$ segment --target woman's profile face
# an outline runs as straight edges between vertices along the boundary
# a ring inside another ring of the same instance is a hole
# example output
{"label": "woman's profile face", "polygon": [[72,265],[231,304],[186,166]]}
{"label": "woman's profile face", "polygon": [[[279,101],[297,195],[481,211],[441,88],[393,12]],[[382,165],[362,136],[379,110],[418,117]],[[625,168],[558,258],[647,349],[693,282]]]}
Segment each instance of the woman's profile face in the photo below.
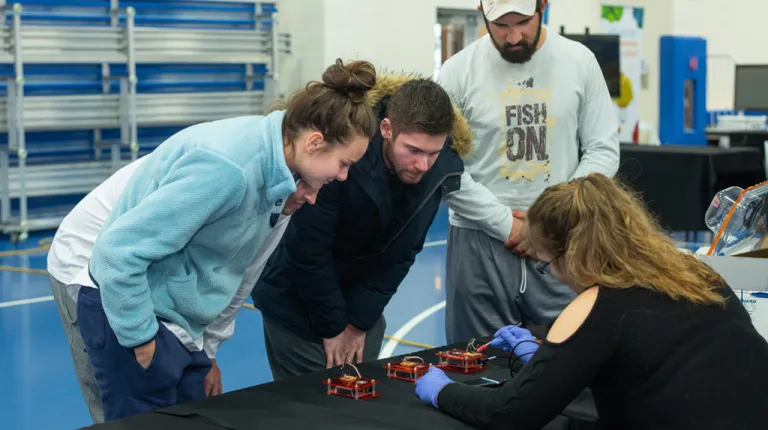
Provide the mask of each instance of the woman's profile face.
{"label": "woman's profile face", "polygon": [[545,265],[546,267],[545,271],[564,284],[574,291],[579,293],[583,290],[572,278],[567,271],[566,256],[554,257],[551,252],[543,251],[537,251],[537,257],[544,267]]}
{"label": "woman's profile face", "polygon": [[539,270],[543,274],[552,276],[578,293],[584,290],[573,280],[567,270],[567,255],[560,253],[556,253],[545,248],[543,244],[550,243],[541,239],[546,233],[541,233],[541,226],[529,219],[529,223],[527,231],[528,239],[534,250],[536,257],[540,262],[538,266]]}
{"label": "woman's profile face", "polygon": [[367,137],[355,134],[342,144],[330,145],[324,141],[321,133],[314,131],[305,131],[297,137],[295,145],[297,149],[296,156],[296,168],[302,179],[312,188],[318,190],[324,185],[334,180],[343,181],[347,179],[350,166],[361,158],[367,150],[369,141]]}

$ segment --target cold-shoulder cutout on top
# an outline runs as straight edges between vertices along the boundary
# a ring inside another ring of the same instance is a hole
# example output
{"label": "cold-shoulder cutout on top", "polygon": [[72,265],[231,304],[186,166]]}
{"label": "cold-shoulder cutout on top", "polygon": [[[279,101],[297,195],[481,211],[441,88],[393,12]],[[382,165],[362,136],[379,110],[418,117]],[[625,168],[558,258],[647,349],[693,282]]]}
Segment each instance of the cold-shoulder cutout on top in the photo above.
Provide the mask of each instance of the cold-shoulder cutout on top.
{"label": "cold-shoulder cutout on top", "polygon": [[567,306],[556,320],[546,337],[547,342],[554,344],[562,344],[567,342],[582,326],[591,314],[597,300],[599,292],[599,287],[593,287],[586,290],[580,294]]}

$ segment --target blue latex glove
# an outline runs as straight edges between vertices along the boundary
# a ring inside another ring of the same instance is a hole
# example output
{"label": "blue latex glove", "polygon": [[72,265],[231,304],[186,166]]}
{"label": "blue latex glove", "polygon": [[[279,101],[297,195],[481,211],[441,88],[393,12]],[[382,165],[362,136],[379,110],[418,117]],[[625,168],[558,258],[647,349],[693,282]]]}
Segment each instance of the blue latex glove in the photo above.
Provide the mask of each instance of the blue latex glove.
{"label": "blue latex glove", "polygon": [[539,347],[529,330],[512,325],[499,329],[494,335],[494,339],[490,342],[489,346],[499,348],[509,353],[513,353],[525,364]]}
{"label": "blue latex glove", "polygon": [[437,407],[437,398],[438,394],[443,387],[454,382],[441,369],[431,366],[427,373],[418,379],[416,381],[415,393],[421,400],[429,402],[435,407]]}

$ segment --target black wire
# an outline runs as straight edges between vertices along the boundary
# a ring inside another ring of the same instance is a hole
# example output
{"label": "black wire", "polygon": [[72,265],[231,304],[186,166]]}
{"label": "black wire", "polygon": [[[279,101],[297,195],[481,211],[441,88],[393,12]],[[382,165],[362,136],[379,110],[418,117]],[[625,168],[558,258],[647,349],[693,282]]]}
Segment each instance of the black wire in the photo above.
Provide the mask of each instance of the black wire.
{"label": "black wire", "polygon": [[[508,359],[508,366],[511,378],[514,378],[514,373],[513,366],[523,357],[530,355],[536,352],[538,348],[536,350],[525,353],[518,356],[515,353],[516,348],[523,343],[534,343],[538,346],[538,342],[531,340],[521,340],[513,347]],[[514,362],[511,358],[515,357]]]}
{"label": "black wire", "polygon": [[518,346],[524,343],[533,343],[537,345],[538,347],[539,343],[534,340],[520,340],[512,349],[512,354],[515,354],[515,351]]}
{"label": "black wire", "polygon": [[514,368],[514,366],[518,361],[522,361],[522,358],[529,355],[533,354],[537,351],[531,351],[527,353],[525,353],[517,357],[512,363],[512,367]]}
{"label": "black wire", "polygon": [[510,353],[508,365],[510,361],[511,362],[513,356],[516,356],[515,352],[517,347],[521,344],[526,343],[536,343],[534,344],[539,345],[537,341],[531,340],[522,340],[515,344],[515,345],[512,349],[511,353]]}
{"label": "black wire", "polygon": [[[537,351],[531,351],[520,355],[518,358],[517,356],[513,362],[512,360],[510,365],[509,363],[509,370],[511,378],[515,378],[514,365],[524,357],[528,355],[534,354]],[[510,361],[512,356],[513,355],[510,355]]]}

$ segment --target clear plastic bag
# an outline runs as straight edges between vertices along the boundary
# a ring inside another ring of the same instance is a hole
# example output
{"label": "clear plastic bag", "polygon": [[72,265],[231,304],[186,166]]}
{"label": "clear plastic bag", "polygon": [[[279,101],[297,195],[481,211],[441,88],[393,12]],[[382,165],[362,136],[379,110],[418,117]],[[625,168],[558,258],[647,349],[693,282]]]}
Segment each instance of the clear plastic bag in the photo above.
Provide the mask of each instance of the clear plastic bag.
{"label": "clear plastic bag", "polygon": [[768,182],[763,183],[743,190],[738,187],[731,187],[717,193],[706,213],[705,220],[706,226],[717,235],[708,253],[710,255],[724,256],[744,253],[768,247],[768,237],[766,233],[768,229]]}

